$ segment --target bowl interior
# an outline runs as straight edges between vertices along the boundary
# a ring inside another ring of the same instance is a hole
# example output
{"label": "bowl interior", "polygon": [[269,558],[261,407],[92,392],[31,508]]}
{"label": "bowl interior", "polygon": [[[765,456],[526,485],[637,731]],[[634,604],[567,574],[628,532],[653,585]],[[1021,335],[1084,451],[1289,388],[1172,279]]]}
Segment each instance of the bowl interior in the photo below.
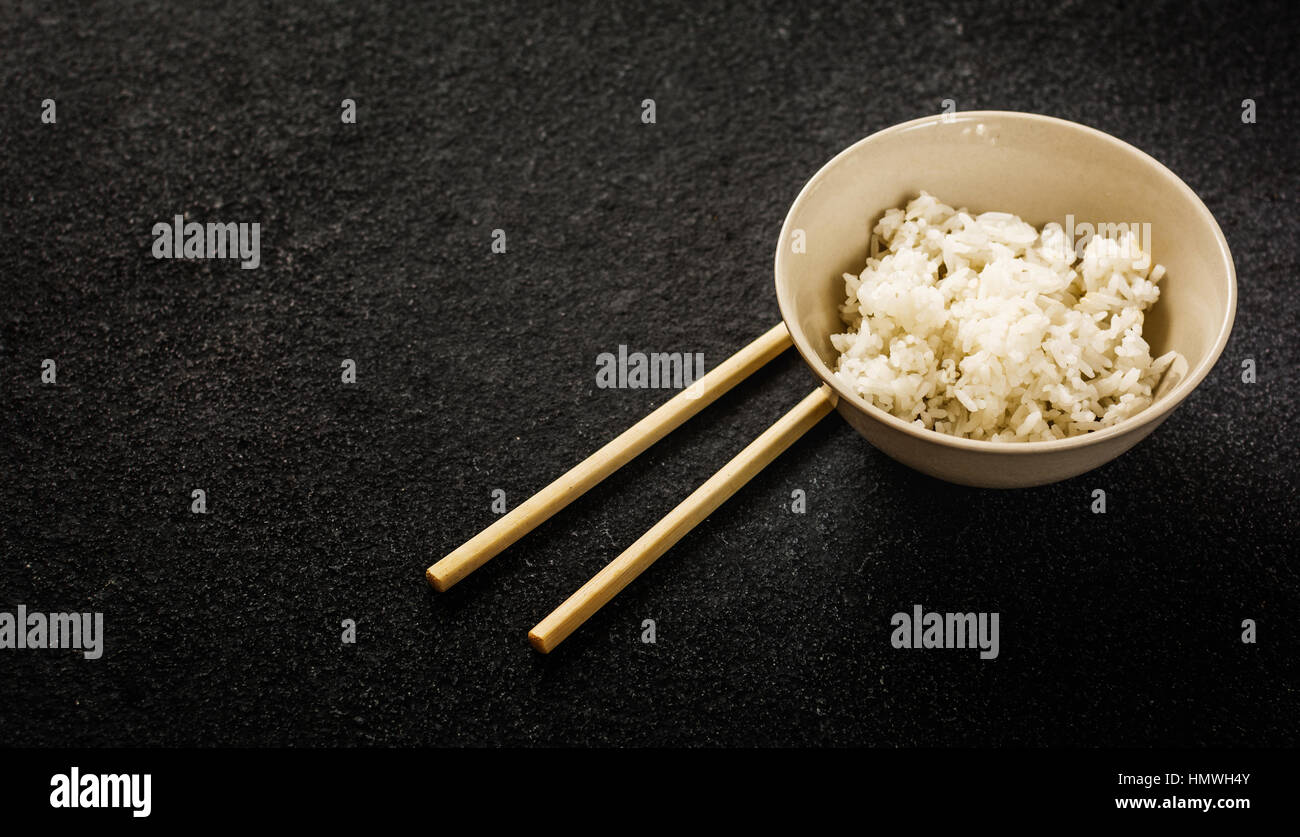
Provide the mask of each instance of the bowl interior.
{"label": "bowl interior", "polygon": [[[1150,410],[1178,403],[1206,374],[1223,347],[1235,313],[1235,277],[1230,253],[1216,222],[1195,194],[1169,170],[1133,147],[1093,129],[1051,117],[1007,112],[972,112],[912,121],[866,138],[835,157],[803,189],[788,214],[776,253],[777,300],[797,346],[818,375],[829,381],[837,358],[829,335],[846,330],[837,307],[844,302],[844,272],[861,273],[869,250],[871,229],[888,208],[900,207],[924,189],[949,205],[975,211],[1013,212],[1036,226],[1073,216],[1075,223],[1148,223],[1153,259],[1166,267],[1159,300],[1147,313],[1143,332],[1155,356],[1174,348],[1186,358],[1190,370],[1180,383],[1166,390]],[[879,417],[891,418],[837,385],[839,394]],[[797,231],[802,231],[803,252],[796,252]]]}

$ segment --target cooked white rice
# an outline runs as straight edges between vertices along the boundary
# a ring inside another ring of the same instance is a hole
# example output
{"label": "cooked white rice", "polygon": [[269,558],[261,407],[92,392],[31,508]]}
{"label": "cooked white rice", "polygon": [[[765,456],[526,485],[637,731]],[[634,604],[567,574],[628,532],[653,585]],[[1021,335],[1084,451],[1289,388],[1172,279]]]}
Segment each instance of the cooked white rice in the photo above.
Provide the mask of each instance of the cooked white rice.
{"label": "cooked white rice", "polygon": [[1117,238],[1093,237],[1078,258],[1059,223],[1049,223],[1041,231],[1009,213],[955,210],[923,192],[903,210],[891,208],[873,230],[879,246],[860,275],[844,274],[847,301],[841,310],[849,331],[830,337],[840,355],[836,375],[847,386],[882,409],[925,428],[967,438],[998,441],[1042,441],[1075,436],[1112,425],[1148,407],[1153,389],[1176,355],[1173,351],[1153,360],[1142,334],[1144,310],[1157,301],[1164,266],[1152,264],[1134,231],[1124,230]]}

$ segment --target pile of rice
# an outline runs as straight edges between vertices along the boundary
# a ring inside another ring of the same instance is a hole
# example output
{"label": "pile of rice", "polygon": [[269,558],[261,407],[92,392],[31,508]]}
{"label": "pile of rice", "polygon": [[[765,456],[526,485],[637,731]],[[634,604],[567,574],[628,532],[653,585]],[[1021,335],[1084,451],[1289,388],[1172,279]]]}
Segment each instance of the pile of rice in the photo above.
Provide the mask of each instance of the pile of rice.
{"label": "pile of rice", "polygon": [[1092,237],[1079,258],[1058,223],[1048,223],[1041,231],[1009,213],[957,211],[924,192],[903,209],[890,209],[874,229],[873,253],[861,275],[844,274],[848,302],[840,309],[849,330],[830,339],[840,355],[836,375],[849,388],[891,414],[944,434],[991,441],[1043,441],[1075,436],[1113,425],[1149,406],[1153,389],[1176,356],[1172,351],[1154,360],[1142,335],[1144,311],[1159,298],[1158,282],[1166,270],[1142,250],[1136,231],[1124,230],[1118,238]]}

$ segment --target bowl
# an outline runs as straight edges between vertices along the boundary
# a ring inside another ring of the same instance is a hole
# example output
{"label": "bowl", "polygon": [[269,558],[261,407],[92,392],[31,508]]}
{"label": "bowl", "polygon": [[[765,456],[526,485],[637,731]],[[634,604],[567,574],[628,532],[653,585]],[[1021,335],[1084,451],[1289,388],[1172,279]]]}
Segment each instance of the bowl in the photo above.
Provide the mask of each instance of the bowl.
{"label": "bowl", "polygon": [[[781,314],[798,351],[817,376],[833,390],[837,411],[876,448],[911,468],[946,481],[978,487],[1015,488],[1053,483],[1092,470],[1119,456],[1154,431],[1209,373],[1227,343],[1236,311],[1236,275],[1229,248],[1215,219],[1195,193],[1166,167],[1133,146],[1095,129],[1053,117],[1019,112],[974,111],[921,118],[874,133],[835,156],[808,181],[787,213],[775,254],[775,282]],[[1054,441],[998,442],[961,438],[918,427],[880,409],[842,384],[833,373],[837,357],[829,335],[847,330],[838,310],[844,299],[844,273],[861,273],[869,251],[871,230],[887,209],[903,206],[923,189],[953,207],[1014,213],[1037,227],[1072,216],[1077,223],[1150,223],[1152,258],[1167,268],[1159,299],[1146,313],[1143,335],[1154,357],[1174,348],[1187,360],[1165,375],[1149,408],[1110,427],[1079,436]]]}

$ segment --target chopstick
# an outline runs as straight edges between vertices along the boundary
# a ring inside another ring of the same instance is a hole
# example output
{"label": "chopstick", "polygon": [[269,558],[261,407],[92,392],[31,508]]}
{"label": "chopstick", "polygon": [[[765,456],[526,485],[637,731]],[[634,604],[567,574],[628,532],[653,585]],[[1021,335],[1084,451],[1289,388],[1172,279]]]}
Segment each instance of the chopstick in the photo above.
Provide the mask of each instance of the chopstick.
{"label": "chopstick", "polygon": [[779,323],[564,474],[427,569],[426,579],[439,592],[445,591],[559,511],[754,372],[791,345],[791,338],[784,323]]}
{"label": "chopstick", "polygon": [[528,640],[539,652],[548,653],[655,561],[828,413],[834,405],[835,399],[829,387],[823,384],[758,437],[530,631]]}

